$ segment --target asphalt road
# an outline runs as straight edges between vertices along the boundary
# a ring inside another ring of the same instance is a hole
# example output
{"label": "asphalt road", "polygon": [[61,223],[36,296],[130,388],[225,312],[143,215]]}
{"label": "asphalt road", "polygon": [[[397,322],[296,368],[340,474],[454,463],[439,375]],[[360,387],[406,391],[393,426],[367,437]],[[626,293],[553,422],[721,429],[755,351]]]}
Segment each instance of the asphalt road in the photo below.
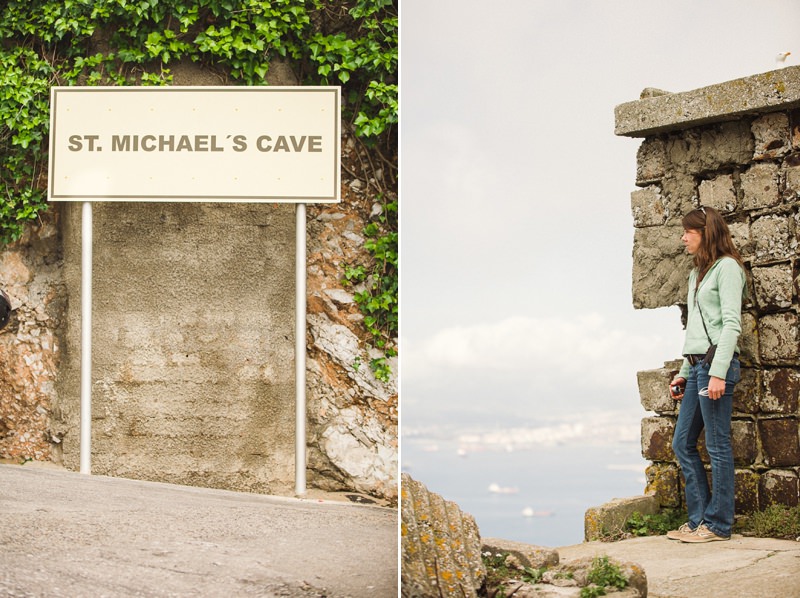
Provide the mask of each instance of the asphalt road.
{"label": "asphalt road", "polygon": [[0,596],[15,598],[42,597],[233,597],[240,596],[317,598],[387,598],[398,596],[397,510],[384,507],[318,499],[294,499],[87,475],[57,469],[0,464]]}

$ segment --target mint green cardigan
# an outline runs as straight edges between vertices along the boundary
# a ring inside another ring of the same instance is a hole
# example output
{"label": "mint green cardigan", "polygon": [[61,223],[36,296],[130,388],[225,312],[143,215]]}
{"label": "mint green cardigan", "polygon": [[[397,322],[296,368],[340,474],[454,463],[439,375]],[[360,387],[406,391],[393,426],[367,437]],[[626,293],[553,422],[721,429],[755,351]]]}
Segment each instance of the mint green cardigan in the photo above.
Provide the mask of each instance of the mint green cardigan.
{"label": "mint green cardigan", "polygon": [[[688,304],[688,314],[683,354],[705,354],[710,347],[698,307],[698,303],[710,337],[717,349],[709,371],[710,376],[725,379],[734,353],[738,350],[738,339],[741,332],[741,310],[745,289],[745,274],[739,263],[731,257],[722,257],[714,263],[701,282],[697,291],[697,304],[695,300],[695,291],[698,272],[694,268],[689,275]],[[687,379],[691,367],[685,358],[678,376]]]}

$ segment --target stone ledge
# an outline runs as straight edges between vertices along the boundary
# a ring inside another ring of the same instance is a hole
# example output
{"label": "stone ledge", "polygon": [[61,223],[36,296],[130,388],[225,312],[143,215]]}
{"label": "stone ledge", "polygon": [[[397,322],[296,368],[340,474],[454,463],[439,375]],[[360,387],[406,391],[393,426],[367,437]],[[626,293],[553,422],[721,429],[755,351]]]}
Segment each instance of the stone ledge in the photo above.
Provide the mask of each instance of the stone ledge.
{"label": "stone ledge", "polygon": [[729,121],[738,116],[768,112],[779,109],[784,110],[800,107],[800,66],[792,66],[701,88],[692,91],[655,96],[621,104],[615,108],[615,134],[620,136],[641,137],[716,122]]}

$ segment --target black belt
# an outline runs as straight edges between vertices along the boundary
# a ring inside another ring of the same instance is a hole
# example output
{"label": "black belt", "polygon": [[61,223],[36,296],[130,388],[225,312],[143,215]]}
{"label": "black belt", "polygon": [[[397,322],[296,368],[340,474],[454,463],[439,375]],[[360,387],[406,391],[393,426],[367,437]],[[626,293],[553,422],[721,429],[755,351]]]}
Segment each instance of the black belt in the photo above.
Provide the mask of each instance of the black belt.
{"label": "black belt", "polygon": [[[705,359],[705,354],[689,354],[684,356],[687,360],[691,366],[693,366],[701,362]],[[733,357],[738,359],[739,353],[735,351]]]}

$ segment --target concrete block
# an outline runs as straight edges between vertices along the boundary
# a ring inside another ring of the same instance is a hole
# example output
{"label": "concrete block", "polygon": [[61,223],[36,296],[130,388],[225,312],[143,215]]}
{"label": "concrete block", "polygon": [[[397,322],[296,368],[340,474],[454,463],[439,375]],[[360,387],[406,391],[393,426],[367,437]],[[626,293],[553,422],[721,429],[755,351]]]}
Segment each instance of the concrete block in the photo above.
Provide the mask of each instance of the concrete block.
{"label": "concrete block", "polygon": [[798,316],[791,312],[774,314],[767,314],[761,317],[758,322],[758,330],[760,354],[763,363],[777,365],[797,362],[800,351],[800,340],[798,336]]}
{"label": "concrete block", "polygon": [[748,312],[742,312],[742,331],[740,335],[738,343],[740,350],[740,361],[744,367],[755,367],[761,364],[761,360],[759,347],[758,328],[758,322],[754,315]]}
{"label": "concrete block", "polygon": [[798,244],[797,239],[790,235],[789,220],[778,215],[770,214],[756,219],[751,223],[750,233],[754,246],[754,256],[757,263],[787,259],[793,256]]}
{"label": "concrete block", "polygon": [[729,174],[724,174],[708,180],[701,181],[698,191],[699,193],[699,200],[701,205],[711,207],[724,214],[735,211],[737,204],[736,191],[734,185],[733,176]]}
{"label": "concrete block", "polygon": [[664,142],[662,138],[648,138],[643,141],[637,152],[637,160],[636,185],[643,186],[660,181],[663,177],[665,173],[667,160]]}
{"label": "concrete block", "polygon": [[762,510],[771,505],[783,505],[791,507],[798,505],[800,494],[800,479],[796,471],[771,469],[765,472],[761,475],[760,484],[760,507]]}
{"label": "concrete block", "polygon": [[800,110],[789,110],[790,132],[790,137],[793,150],[800,148]]}
{"label": "concrete block", "polygon": [[636,190],[631,193],[631,210],[635,227],[643,227],[663,225],[666,219],[665,205],[659,189],[656,185],[651,185],[643,189]]}
{"label": "concrete block", "polygon": [[759,474],[749,469],[736,469],[734,481],[735,505],[735,512],[741,514],[746,514],[754,512],[759,509],[759,492],[760,478]]}
{"label": "concrete block", "polygon": [[783,173],[785,184],[784,200],[788,202],[797,201],[800,197],[800,165],[786,166]]}
{"label": "concrete block", "polygon": [[684,230],[679,226],[639,228],[635,230],[634,236],[632,284],[633,304],[635,308],[653,308],[670,306],[686,301],[686,289],[688,273],[691,267],[691,258],[685,252],[680,241]]}
{"label": "concrete block", "polygon": [[677,508],[682,504],[682,498],[680,480],[680,471],[677,465],[673,463],[656,463],[647,467],[646,472],[647,483],[645,489],[645,494],[651,494],[655,496],[660,507]]}
{"label": "concrete block", "polygon": [[642,419],[641,426],[642,448],[642,454],[644,458],[653,461],[663,462],[674,461],[675,457],[671,446],[675,425],[675,418],[667,417],[647,417]]}
{"label": "concrete block", "polygon": [[763,311],[772,311],[789,308],[792,304],[794,285],[793,273],[791,264],[787,263],[766,267],[757,267],[752,269],[752,274],[755,292],[756,305]]}
{"label": "concrete block", "polygon": [[789,118],[787,112],[773,112],[757,118],[752,122],[751,127],[755,143],[753,159],[757,160],[770,159],[784,155],[791,149]]}
{"label": "concrete block", "polygon": [[790,467],[800,465],[800,436],[798,430],[798,418],[763,419],[758,422],[759,434],[763,453],[764,463],[770,467]]}
{"label": "concrete block", "polygon": [[755,210],[773,207],[779,205],[781,201],[779,190],[779,174],[777,165],[773,163],[761,163],[752,165],[747,171],[740,173],[740,183],[742,191],[742,198],[741,205],[744,210]]}
{"label": "concrete block", "polygon": [[738,121],[734,120],[717,124],[703,129],[700,134],[700,150],[699,160],[694,171],[701,172],[716,170],[722,167],[739,164],[748,161],[753,153],[753,141],[747,121]]}
{"label": "concrete block", "polygon": [[733,406],[734,416],[739,414],[750,415],[754,414],[758,412],[762,393],[761,386],[761,370],[744,367],[741,370],[741,381],[734,386]]}
{"label": "concrete block", "polygon": [[597,540],[609,535],[617,535],[623,531],[625,522],[634,512],[645,514],[656,514],[660,508],[654,495],[644,495],[627,498],[618,498],[599,506],[588,509],[585,514],[585,541]]}
{"label": "concrete block", "polygon": [[673,414],[677,412],[677,403],[670,395],[668,388],[669,383],[673,380],[680,367],[680,361],[666,363],[664,368],[637,372],[637,380],[641,403],[645,410],[662,414],[666,413]]}
{"label": "concrete block", "polygon": [[759,410],[764,413],[787,415],[797,415],[800,392],[800,372],[796,369],[781,368],[777,369],[768,369],[763,372],[764,386],[764,392],[759,402]]}

